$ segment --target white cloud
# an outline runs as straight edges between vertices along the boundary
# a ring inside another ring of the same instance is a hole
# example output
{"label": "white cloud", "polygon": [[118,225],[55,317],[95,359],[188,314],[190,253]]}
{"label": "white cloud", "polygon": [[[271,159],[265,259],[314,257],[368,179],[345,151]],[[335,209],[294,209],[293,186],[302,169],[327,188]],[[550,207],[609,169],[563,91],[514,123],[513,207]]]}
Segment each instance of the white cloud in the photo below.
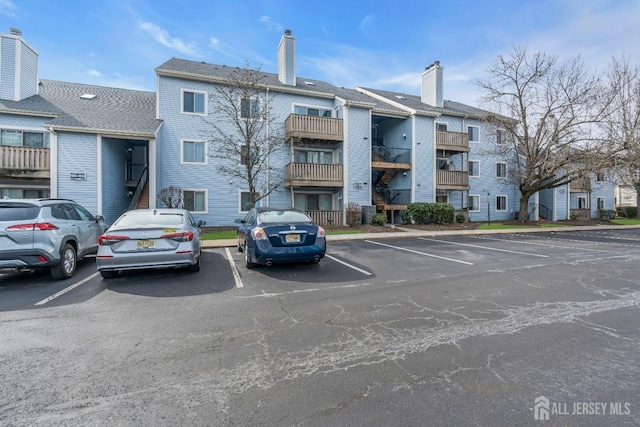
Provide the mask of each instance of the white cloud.
{"label": "white cloud", "polygon": [[167,31],[150,22],[144,22],[139,25],[139,28],[151,35],[156,41],[165,46],[187,55],[198,56],[198,53],[194,43],[187,43],[179,38],[170,37]]}
{"label": "white cloud", "polygon": [[17,16],[14,11],[18,8],[17,7],[11,0],[0,0],[0,15],[5,15],[11,18],[16,18]]}
{"label": "white cloud", "polygon": [[258,21],[263,24],[268,28],[266,29],[272,30],[283,31],[283,26],[280,24],[273,21],[271,17],[267,16],[261,16]]}
{"label": "white cloud", "polygon": [[89,69],[88,71],[88,75],[95,77],[100,77],[101,75],[102,74],[98,71],[94,69]]}

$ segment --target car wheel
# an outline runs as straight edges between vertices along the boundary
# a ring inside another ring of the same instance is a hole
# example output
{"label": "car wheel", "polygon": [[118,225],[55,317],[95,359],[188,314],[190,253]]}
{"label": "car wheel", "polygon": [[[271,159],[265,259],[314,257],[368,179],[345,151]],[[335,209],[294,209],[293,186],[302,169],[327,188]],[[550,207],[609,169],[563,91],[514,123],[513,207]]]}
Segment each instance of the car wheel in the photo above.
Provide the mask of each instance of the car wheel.
{"label": "car wheel", "polygon": [[100,271],[100,273],[103,279],[109,279],[116,278],[119,276],[120,272],[116,270],[111,270],[113,271]]}
{"label": "car wheel", "polygon": [[199,272],[200,270],[200,260],[201,256],[198,256],[196,263],[192,265],[189,265],[188,269],[190,273],[191,272]]}
{"label": "car wheel", "polygon": [[245,257],[245,264],[248,269],[254,268],[257,265],[251,261],[247,245],[246,241],[243,249]]}
{"label": "car wheel", "polygon": [[243,248],[240,243],[240,241],[238,238],[237,244],[237,248],[239,252],[243,252]]}
{"label": "car wheel", "polygon": [[67,243],[64,247],[62,251],[59,263],[52,267],[51,266],[50,272],[54,280],[63,280],[72,277],[76,270],[77,266],[77,256],[75,248],[71,244]]}

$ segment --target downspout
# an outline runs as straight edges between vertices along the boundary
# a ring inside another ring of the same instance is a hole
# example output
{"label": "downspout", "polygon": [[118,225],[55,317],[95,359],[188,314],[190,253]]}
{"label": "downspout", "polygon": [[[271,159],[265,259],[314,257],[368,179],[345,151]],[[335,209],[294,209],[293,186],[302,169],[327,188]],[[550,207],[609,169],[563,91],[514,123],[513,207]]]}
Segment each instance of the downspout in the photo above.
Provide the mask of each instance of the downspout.
{"label": "downspout", "polygon": [[51,136],[49,147],[50,151],[50,197],[54,198],[58,198],[58,176],[57,178],[58,170],[58,146],[57,135],[52,126],[44,127],[50,132]]}

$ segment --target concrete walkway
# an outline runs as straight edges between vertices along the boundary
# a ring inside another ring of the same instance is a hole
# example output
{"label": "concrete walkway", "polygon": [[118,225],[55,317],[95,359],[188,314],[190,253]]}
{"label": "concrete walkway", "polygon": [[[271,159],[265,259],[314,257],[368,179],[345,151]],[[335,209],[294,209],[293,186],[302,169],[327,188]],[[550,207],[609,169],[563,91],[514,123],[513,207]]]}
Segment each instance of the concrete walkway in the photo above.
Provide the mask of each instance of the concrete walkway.
{"label": "concrete walkway", "polygon": [[[396,227],[399,231],[351,234],[329,235],[326,236],[327,242],[354,240],[397,238],[431,237],[442,236],[469,235],[504,234],[523,233],[558,232],[581,231],[639,229],[640,225],[597,225],[595,226],[574,226],[552,227],[545,228],[541,227],[529,227],[489,230],[442,230],[438,231],[426,230],[419,230],[408,228]],[[202,240],[202,248],[237,247],[237,239],[222,239],[220,240]]]}

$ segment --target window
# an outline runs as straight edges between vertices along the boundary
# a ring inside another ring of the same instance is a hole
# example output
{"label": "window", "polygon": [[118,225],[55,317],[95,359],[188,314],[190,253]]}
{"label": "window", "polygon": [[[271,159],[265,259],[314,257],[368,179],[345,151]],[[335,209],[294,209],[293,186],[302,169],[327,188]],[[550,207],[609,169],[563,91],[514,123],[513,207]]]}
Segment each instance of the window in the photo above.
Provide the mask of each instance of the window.
{"label": "window", "polygon": [[332,210],[333,206],[333,199],[332,194],[307,194],[296,193],[294,196],[294,206],[300,209],[307,211],[315,211],[319,210],[323,211]]}
{"label": "window", "polygon": [[479,142],[479,127],[473,126],[468,126],[468,133],[469,141],[472,142]]}
{"label": "window", "polygon": [[246,144],[240,144],[240,162],[242,165],[246,165],[250,155],[251,155],[252,164],[255,165],[259,160],[259,153],[258,148],[255,144],[251,152]]}
{"label": "window", "polygon": [[507,196],[503,195],[497,195],[495,201],[496,211],[506,211],[507,209]]}
{"label": "window", "polygon": [[[250,210],[251,209],[250,198],[250,193],[247,191],[241,191],[239,195],[239,212],[246,212]],[[260,203],[256,203],[257,206]]]}
{"label": "window", "polygon": [[30,189],[8,188],[0,188],[0,199],[7,197],[11,199],[36,198],[48,198],[50,195],[49,190],[45,189]]}
{"label": "window", "polygon": [[498,162],[497,164],[496,162],[496,177],[499,178],[506,178],[507,175],[506,170],[506,163],[502,162]]}
{"label": "window", "polygon": [[7,146],[22,146],[48,148],[48,133],[38,132],[31,132],[16,130],[2,130],[0,133],[0,145]]}
{"label": "window", "polygon": [[438,170],[448,170],[448,168],[449,162],[447,158],[437,158],[436,161],[436,165]]}
{"label": "window", "polygon": [[183,208],[193,212],[207,213],[206,204],[206,198],[207,200],[206,190],[183,190]]}
{"label": "window", "polygon": [[241,101],[241,118],[247,119],[249,118],[256,119],[260,117],[260,103],[258,100],[246,98],[242,98]]}
{"label": "window", "polygon": [[604,210],[605,208],[605,198],[603,197],[597,197],[597,209],[600,210]]}
{"label": "window", "polygon": [[205,154],[206,148],[204,142],[194,141],[182,141],[182,163],[206,163],[206,158]]}
{"label": "window", "polygon": [[294,150],[294,163],[302,163],[325,164],[332,164],[332,152],[322,151],[314,151],[298,150]]}
{"label": "window", "polygon": [[469,195],[468,198],[468,205],[469,211],[474,212],[479,212],[480,210],[480,196],[478,195]]}
{"label": "window", "polygon": [[205,108],[205,92],[183,91],[182,108],[183,113],[204,114],[206,113]]}
{"label": "window", "polygon": [[586,198],[587,197],[581,196],[577,198],[578,209],[587,209]]}
{"label": "window", "polygon": [[295,105],[294,108],[294,114],[309,115],[309,116],[332,117],[332,109],[320,108],[310,107]]}
{"label": "window", "polygon": [[436,123],[436,130],[439,131],[447,131],[448,129],[448,124],[446,123]]}
{"label": "window", "polygon": [[604,173],[602,172],[597,172],[596,175],[596,181],[599,182],[603,182],[605,180]]}
{"label": "window", "polygon": [[480,175],[479,168],[480,164],[479,161],[471,161],[471,159],[468,163],[469,176],[472,177],[479,177]]}
{"label": "window", "polygon": [[449,203],[449,198],[448,194],[437,194],[436,197],[436,203]]}
{"label": "window", "polygon": [[496,132],[496,140],[497,144],[502,144],[506,143],[506,132],[503,130],[498,129]]}

